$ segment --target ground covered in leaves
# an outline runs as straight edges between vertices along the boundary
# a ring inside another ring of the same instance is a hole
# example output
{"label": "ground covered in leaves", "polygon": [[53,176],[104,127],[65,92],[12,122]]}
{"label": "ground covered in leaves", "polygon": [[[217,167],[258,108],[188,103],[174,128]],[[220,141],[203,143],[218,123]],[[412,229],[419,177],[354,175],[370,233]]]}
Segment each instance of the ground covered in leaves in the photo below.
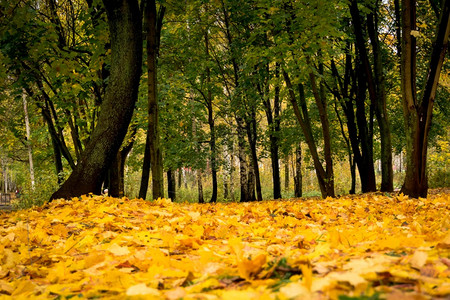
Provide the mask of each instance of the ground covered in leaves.
{"label": "ground covered in leaves", "polygon": [[175,299],[375,299],[422,299],[450,297],[450,223],[449,212],[450,194],[443,192],[418,200],[401,196],[387,196],[374,194],[321,200],[266,201],[257,203],[200,204],[174,204],[164,199],[151,202],[141,200],[117,199],[100,196],[86,196],[70,201],[58,200],[41,208],[0,213],[0,299],[56,298]]}

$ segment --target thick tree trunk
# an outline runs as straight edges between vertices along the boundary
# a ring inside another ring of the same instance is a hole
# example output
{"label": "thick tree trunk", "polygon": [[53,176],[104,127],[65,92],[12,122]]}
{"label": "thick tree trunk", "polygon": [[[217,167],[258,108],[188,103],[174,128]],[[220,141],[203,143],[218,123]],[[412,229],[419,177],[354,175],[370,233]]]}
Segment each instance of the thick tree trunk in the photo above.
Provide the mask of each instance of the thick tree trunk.
{"label": "thick tree trunk", "polygon": [[101,106],[98,123],[92,134],[92,136],[83,153],[81,159],[66,182],[52,195],[51,199],[74,197],[89,193],[100,194],[102,183],[111,164],[118,151],[127,132],[136,101],[141,71],[142,57],[142,35],[141,16],[137,1],[105,1],[104,5],[107,12],[111,43],[112,55],[111,73],[104,100]]}
{"label": "thick tree trunk", "polygon": [[416,44],[415,37],[411,31],[416,29],[416,21],[415,0],[402,0],[402,58],[401,67],[403,107],[405,122],[407,154],[406,163],[406,173],[401,192],[415,198],[427,196],[428,185],[426,168],[428,136],[431,125],[432,111],[438,82],[445,55],[448,47],[450,30],[450,0],[444,0],[439,25],[431,56],[427,79],[425,84],[424,93],[419,103],[415,84],[416,78]]}
{"label": "thick tree trunk", "polygon": [[360,174],[361,188],[363,193],[376,191],[376,183],[374,166],[373,155],[373,134],[369,123],[366,118],[366,107],[365,103],[366,95],[366,81],[364,73],[362,69],[363,68],[360,62],[358,62],[357,69],[357,81],[356,104],[356,120],[358,127],[358,135],[355,139],[354,135],[351,140],[353,144],[357,144],[359,140],[361,151],[361,157],[355,156],[356,163]]}

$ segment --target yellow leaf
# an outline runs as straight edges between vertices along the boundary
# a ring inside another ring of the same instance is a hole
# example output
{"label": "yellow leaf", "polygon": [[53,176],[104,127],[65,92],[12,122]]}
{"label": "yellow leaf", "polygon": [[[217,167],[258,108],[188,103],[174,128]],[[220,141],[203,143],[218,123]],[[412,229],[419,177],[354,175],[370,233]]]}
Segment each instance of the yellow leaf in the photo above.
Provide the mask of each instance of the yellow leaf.
{"label": "yellow leaf", "polygon": [[416,250],[414,254],[411,259],[410,263],[413,268],[418,269],[422,268],[425,264],[427,260],[428,256],[428,253],[424,252],[425,251]]}
{"label": "yellow leaf", "polygon": [[262,269],[262,268],[266,261],[266,254],[262,253],[261,253],[253,259],[245,258],[242,259],[237,261],[239,275],[243,278],[249,280],[255,277]]}
{"label": "yellow leaf", "polygon": [[309,298],[310,294],[308,288],[304,285],[298,282],[291,282],[285,286],[281,288],[280,287],[280,292],[284,294],[287,298],[292,299],[296,299],[296,298],[300,299],[304,299]]}
{"label": "yellow leaf", "polygon": [[26,280],[21,280],[18,282],[17,282],[15,286],[14,291],[11,295],[12,297],[17,296],[22,296],[22,297],[26,296],[30,296],[32,295],[34,291],[36,286],[33,282],[28,279],[24,279]]}
{"label": "yellow leaf", "polygon": [[125,295],[130,296],[144,295],[149,296],[154,296],[158,297],[161,296],[160,291],[156,289],[148,287],[147,286],[145,283],[141,283],[141,284],[134,285],[128,288]]}
{"label": "yellow leaf", "polygon": [[122,256],[130,254],[130,252],[126,246],[122,247],[115,243],[114,243],[105,249],[108,251],[117,256]]}

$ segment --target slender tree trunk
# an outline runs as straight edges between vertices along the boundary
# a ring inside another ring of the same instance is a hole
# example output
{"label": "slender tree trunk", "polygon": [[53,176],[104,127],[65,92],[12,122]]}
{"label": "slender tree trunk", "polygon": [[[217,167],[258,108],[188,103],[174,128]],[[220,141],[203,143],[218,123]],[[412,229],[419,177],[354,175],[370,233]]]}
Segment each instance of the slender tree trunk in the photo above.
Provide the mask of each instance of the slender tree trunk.
{"label": "slender tree trunk", "polygon": [[[206,67],[207,94],[206,100],[208,115],[208,122],[210,129],[210,158],[211,164],[212,186],[212,194],[210,202],[217,202],[217,191],[218,187],[217,178],[216,147],[216,143],[215,128],[213,112],[213,107],[212,105],[213,99],[211,91],[211,83],[210,68]],[[206,56],[209,57],[209,41],[208,30],[205,33],[205,46]],[[206,11],[208,8],[206,5]]]}
{"label": "slender tree trunk", "polygon": [[289,155],[287,155],[284,160],[284,173],[285,177],[284,186],[285,191],[288,192],[289,190],[290,175],[289,172]]}
{"label": "slender tree trunk", "polygon": [[26,130],[27,146],[29,162],[30,178],[31,186],[34,190],[35,182],[34,168],[32,150],[31,137],[29,119],[29,117],[27,105],[26,94],[24,90],[22,95],[23,101],[24,111]]}
{"label": "slender tree trunk", "polygon": [[385,87],[385,78],[384,74],[381,49],[378,30],[378,10],[379,4],[377,0],[373,9],[373,13],[369,14],[367,19],[369,35],[373,51],[374,63],[374,83],[376,87],[376,92],[375,113],[380,131],[381,151],[382,179],[380,191],[391,192],[393,191],[393,177],[392,154],[391,134],[386,105],[387,101]]}
{"label": "slender tree trunk", "polygon": [[163,172],[162,151],[160,141],[159,120],[157,90],[157,59],[159,38],[158,33],[158,19],[155,0],[147,0],[145,7],[145,22],[147,30],[147,55],[148,77],[148,140],[147,138],[150,159],[152,184],[152,198],[155,199],[164,197],[164,187]]}
{"label": "slender tree trunk", "polygon": [[311,123],[309,118],[308,111],[306,104],[306,99],[304,94],[303,85],[299,83],[299,97],[302,109],[301,112],[298,106],[297,101],[291,80],[287,72],[284,69],[282,70],[288,91],[289,98],[294,110],[295,115],[301,127],[311,154],[316,172],[316,174],[323,198],[326,198],[327,196],[334,197],[334,188],[332,184],[333,182],[332,178],[328,178],[327,172],[324,169],[319,158],[317,147],[312,134]]}
{"label": "slender tree trunk", "polygon": [[404,112],[406,136],[407,153],[406,164],[406,173],[404,182],[401,191],[405,194],[415,198],[427,196],[428,185],[426,168],[428,136],[431,127],[432,111],[438,82],[443,63],[448,46],[450,30],[450,0],[444,0],[439,24],[431,55],[428,71],[428,74],[423,94],[419,102],[417,95],[417,90],[415,85],[416,79],[416,39],[411,31],[416,29],[416,19],[415,0],[402,0],[402,58],[401,67],[403,108]]}
{"label": "slender tree trunk", "polygon": [[[317,89],[317,83],[314,72],[309,74],[314,97],[319,111],[319,115],[321,122],[324,145],[324,155],[326,170],[326,178],[325,185],[328,196],[334,197],[334,177],[332,156],[331,143],[328,115],[327,108],[327,99],[325,93],[325,88],[322,82],[319,85],[319,89]],[[323,64],[321,61],[319,64],[319,74],[323,76]],[[319,52],[320,56],[321,59],[321,52]]]}
{"label": "slender tree trunk", "polygon": [[181,189],[182,183],[182,167],[181,167],[177,170],[178,180],[178,189]]}
{"label": "slender tree trunk", "polygon": [[296,148],[295,170],[294,183],[295,181],[294,196],[297,197],[302,197],[302,169],[301,171],[302,163],[302,154],[301,143],[299,143]]}
{"label": "slender tree trunk", "polygon": [[106,174],[124,139],[131,119],[137,97],[142,61],[142,31],[141,16],[137,1],[120,1],[103,1],[107,13],[110,35],[112,54],[111,74],[104,99],[102,103],[98,122],[86,147],[79,162],[66,182],[52,195],[51,199],[60,198],[68,198],[90,193],[100,194],[100,190]]}
{"label": "slender tree trunk", "polygon": [[234,181],[233,181],[235,169],[235,157],[234,148],[235,150],[234,142],[232,142],[232,144],[230,154],[230,161],[229,180],[229,188],[231,197],[231,201],[235,202],[235,196]]}
{"label": "slender tree trunk", "polygon": [[[247,184],[248,196],[248,201],[255,201],[256,199],[255,195],[256,179],[255,170],[253,166],[254,165],[252,165],[248,167],[248,180]],[[251,160],[251,156],[249,159]]]}
{"label": "slender tree trunk", "polygon": [[125,166],[126,160],[133,147],[136,135],[137,129],[136,125],[131,125],[132,127],[129,134],[129,138],[126,139],[125,143],[118,152],[114,161],[110,169],[110,173],[109,174],[110,178],[109,187],[109,194],[113,197],[123,197],[125,194]]}
{"label": "slender tree trunk", "polygon": [[[246,122],[246,126],[247,136],[249,141],[250,147],[250,152],[253,172],[256,190],[257,196],[257,201],[262,201],[261,185],[259,167],[258,162],[256,145],[257,143],[256,120],[256,113],[252,107],[251,116],[252,120]],[[255,190],[250,187],[249,186],[249,191]]]}
{"label": "slender tree trunk", "polygon": [[231,157],[233,154],[228,151],[227,145],[224,145],[223,149],[224,155],[224,164],[223,181],[224,199],[229,199],[230,195],[230,187],[231,173],[230,175],[231,169]]}
{"label": "slender tree trunk", "polygon": [[[214,123],[213,115],[212,98],[209,94],[211,102],[208,103],[208,122],[210,129],[210,158],[211,162],[212,184],[212,188],[213,188],[211,197],[210,202],[216,202],[217,200],[217,167],[216,156],[217,154],[216,147],[215,126]],[[208,93],[211,94],[210,90]]]}
{"label": "slender tree trunk", "polygon": [[249,171],[248,170],[247,157],[245,145],[245,132],[244,123],[242,119],[236,116],[237,127],[238,143],[238,150],[240,170],[240,202],[247,202],[251,200],[250,193],[248,185],[248,175]]}
{"label": "slender tree trunk", "polygon": [[168,198],[170,198],[174,203],[176,200],[176,186],[175,177],[175,173],[173,170],[169,169],[166,173],[167,173],[168,191]]}
{"label": "slender tree trunk", "polygon": [[198,196],[198,203],[204,203],[203,191],[202,180],[202,172],[201,170],[197,170],[196,172],[197,178]]}
{"label": "slender tree trunk", "polygon": [[[271,162],[272,170],[273,192],[274,199],[281,199],[281,182],[280,177],[279,154],[279,140],[278,135],[280,131],[280,89],[278,81],[275,84],[275,90],[273,110],[268,95],[265,95],[263,102],[264,106],[269,129],[270,153]],[[279,63],[276,63],[275,71],[275,75],[278,80],[279,77]]]}
{"label": "slender tree trunk", "polygon": [[147,195],[148,188],[150,176],[151,167],[150,158],[150,144],[149,140],[150,136],[147,131],[146,141],[144,151],[143,163],[141,179],[139,194],[139,198],[146,199]]}

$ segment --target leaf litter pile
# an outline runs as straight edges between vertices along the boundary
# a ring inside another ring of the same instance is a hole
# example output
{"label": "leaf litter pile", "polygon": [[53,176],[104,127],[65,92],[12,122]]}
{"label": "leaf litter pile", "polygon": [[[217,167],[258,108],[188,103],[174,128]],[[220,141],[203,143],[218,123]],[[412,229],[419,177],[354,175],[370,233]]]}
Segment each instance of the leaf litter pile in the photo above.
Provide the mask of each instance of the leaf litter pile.
{"label": "leaf litter pile", "polygon": [[450,243],[449,192],[441,192],[424,199],[409,199],[403,196],[387,196],[375,194],[320,200],[267,201],[248,203],[178,204],[165,200],[151,201],[120,199],[101,196],[85,196],[68,201],[57,200],[43,207],[13,212],[0,212],[0,299],[49,299],[90,298],[135,299],[394,299],[444,299],[450,297]]}

